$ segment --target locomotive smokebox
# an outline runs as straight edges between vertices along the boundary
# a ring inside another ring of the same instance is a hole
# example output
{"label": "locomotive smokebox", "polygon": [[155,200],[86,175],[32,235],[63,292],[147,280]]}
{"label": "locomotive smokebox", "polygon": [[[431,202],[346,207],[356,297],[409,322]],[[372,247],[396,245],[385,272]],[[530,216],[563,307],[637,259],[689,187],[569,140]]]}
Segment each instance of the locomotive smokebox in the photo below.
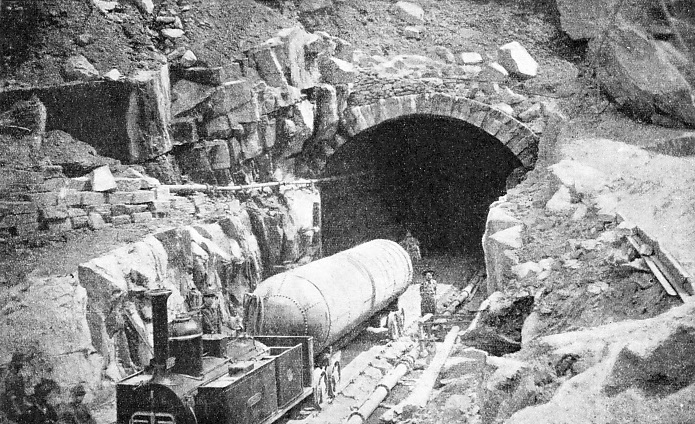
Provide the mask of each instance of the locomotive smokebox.
{"label": "locomotive smokebox", "polygon": [[169,357],[169,346],[168,341],[169,333],[167,305],[168,299],[172,292],[166,289],[155,289],[148,292],[148,296],[151,297],[153,321],[154,357],[151,362],[153,369],[153,375],[161,375],[167,370],[167,361]]}

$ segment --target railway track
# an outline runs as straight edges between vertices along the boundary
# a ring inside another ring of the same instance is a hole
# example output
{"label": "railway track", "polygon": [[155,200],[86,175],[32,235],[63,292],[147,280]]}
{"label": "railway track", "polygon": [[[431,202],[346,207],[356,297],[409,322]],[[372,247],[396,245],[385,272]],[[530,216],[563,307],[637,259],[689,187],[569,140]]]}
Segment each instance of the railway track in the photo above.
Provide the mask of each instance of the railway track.
{"label": "railway track", "polygon": [[[434,362],[435,353],[444,343],[448,336],[456,339],[459,331],[464,331],[474,319],[477,312],[476,301],[480,296],[475,297],[486,278],[483,270],[474,270],[465,276],[463,280],[438,297],[438,314],[423,319],[411,318],[410,324],[404,332],[405,336],[397,340],[375,345],[356,356],[343,370],[336,397],[332,400],[319,408],[313,405],[305,405],[299,410],[295,411],[284,423],[291,424],[348,423],[378,422],[378,412],[369,417],[362,416],[364,408],[376,410],[386,407],[393,407],[413,385],[413,378],[421,374],[423,369],[428,362]],[[413,285],[408,290],[416,291],[419,286]],[[399,395],[393,396],[397,391]]]}

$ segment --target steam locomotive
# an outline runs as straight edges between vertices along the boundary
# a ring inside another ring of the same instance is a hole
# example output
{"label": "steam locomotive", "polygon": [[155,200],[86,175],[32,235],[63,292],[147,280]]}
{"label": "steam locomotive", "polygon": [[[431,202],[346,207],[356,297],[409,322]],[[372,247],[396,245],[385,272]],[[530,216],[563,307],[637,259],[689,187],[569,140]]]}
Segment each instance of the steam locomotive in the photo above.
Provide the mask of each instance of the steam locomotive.
{"label": "steam locomotive", "polygon": [[247,424],[272,423],[302,401],[313,395],[315,403],[321,403],[335,388],[340,378],[340,352],[333,349],[375,314],[387,309],[391,322],[399,317],[394,310],[399,296],[405,291],[412,278],[412,265],[409,254],[396,243],[386,240],[374,240],[353,248],[271,277],[259,284],[246,306],[245,316],[253,318],[246,328],[254,334],[231,339],[221,334],[202,334],[196,322],[188,317],[177,317],[170,324],[167,315],[167,300],[171,292],[162,288],[150,291],[153,315],[154,357],[148,369],[121,380],[117,386],[117,424]]}

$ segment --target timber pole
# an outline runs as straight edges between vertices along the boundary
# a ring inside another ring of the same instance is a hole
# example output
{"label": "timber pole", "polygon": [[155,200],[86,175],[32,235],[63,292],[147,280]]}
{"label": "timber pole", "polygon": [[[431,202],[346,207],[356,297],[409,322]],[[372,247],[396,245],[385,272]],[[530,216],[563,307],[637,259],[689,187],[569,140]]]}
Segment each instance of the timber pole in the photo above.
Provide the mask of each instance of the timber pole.
{"label": "timber pole", "polygon": [[394,408],[388,411],[382,416],[382,420],[391,421],[394,414],[399,414],[407,407],[424,408],[428,402],[436,381],[447,359],[452,351],[460,329],[458,326],[453,326],[445,338],[444,342],[440,345],[435,356],[430,364],[414,385],[414,389],[407,398],[402,401]]}

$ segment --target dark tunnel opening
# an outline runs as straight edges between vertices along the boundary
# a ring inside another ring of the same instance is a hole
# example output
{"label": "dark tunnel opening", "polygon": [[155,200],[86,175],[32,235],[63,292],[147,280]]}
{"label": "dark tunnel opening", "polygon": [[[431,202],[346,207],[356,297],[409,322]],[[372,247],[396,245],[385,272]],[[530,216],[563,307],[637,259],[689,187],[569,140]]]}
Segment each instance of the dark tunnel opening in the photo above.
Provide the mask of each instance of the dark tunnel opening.
{"label": "dark tunnel opening", "polygon": [[329,254],[375,238],[402,239],[407,229],[418,239],[425,251],[457,252],[482,255],[481,241],[489,204],[505,193],[507,176],[522,163],[502,143],[479,128],[460,120],[428,115],[412,115],[382,123],[358,134],[340,147],[328,161],[326,174],[331,176],[365,172],[364,176],[326,185],[322,188],[323,230],[324,247]]}

